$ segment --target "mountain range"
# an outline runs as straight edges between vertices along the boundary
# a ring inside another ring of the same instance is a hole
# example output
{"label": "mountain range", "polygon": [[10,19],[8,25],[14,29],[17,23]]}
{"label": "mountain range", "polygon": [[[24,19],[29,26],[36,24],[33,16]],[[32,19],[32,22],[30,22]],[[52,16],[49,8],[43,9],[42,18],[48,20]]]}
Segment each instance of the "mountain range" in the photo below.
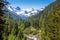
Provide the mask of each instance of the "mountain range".
{"label": "mountain range", "polygon": [[42,10],[37,10],[33,8],[21,9],[18,5],[16,8],[11,6],[5,6],[4,9],[8,11],[12,14],[14,18],[17,17],[24,19],[25,19],[36,14],[40,12]]}

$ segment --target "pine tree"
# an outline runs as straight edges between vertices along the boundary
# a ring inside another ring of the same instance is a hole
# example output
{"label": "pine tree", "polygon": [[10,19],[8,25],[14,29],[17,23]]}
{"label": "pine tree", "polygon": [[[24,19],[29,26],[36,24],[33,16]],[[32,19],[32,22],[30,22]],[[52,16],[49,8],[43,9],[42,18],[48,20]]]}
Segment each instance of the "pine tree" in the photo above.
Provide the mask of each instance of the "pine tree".
{"label": "pine tree", "polygon": [[4,27],[5,22],[4,21],[4,16],[5,12],[4,12],[3,8],[5,5],[5,4],[9,3],[5,1],[7,0],[0,0],[0,40],[3,40],[2,35],[2,34]]}

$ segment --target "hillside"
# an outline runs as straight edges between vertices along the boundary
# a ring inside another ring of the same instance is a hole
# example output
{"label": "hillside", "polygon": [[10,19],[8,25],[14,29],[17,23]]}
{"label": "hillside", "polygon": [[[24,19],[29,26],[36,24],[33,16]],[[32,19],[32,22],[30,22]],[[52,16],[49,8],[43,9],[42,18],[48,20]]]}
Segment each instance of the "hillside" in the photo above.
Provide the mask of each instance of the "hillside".
{"label": "hillside", "polygon": [[[28,21],[30,20],[32,23],[33,24],[35,24],[34,28],[35,26],[37,27],[40,27],[41,31],[41,34],[42,40],[60,40],[60,1],[58,0],[54,2],[49,5],[42,11],[38,14],[34,16],[29,18]],[[37,24],[39,24],[39,26],[36,26]]]}

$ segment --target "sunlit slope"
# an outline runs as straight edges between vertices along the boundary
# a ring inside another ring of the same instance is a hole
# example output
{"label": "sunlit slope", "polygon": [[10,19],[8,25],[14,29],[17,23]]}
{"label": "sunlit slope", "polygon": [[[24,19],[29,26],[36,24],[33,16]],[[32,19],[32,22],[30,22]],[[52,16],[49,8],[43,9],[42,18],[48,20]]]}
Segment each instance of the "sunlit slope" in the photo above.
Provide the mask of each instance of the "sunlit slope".
{"label": "sunlit slope", "polygon": [[[60,40],[60,1],[58,0],[52,3],[46,7],[44,10],[40,12],[40,13],[32,17],[31,16],[29,20],[33,22],[35,20],[36,20],[35,22],[38,22],[39,23],[39,26],[41,30],[41,37],[42,37],[42,40]],[[34,19],[34,20],[31,19]],[[34,24],[34,23],[31,23]],[[38,21],[39,21],[39,22]],[[36,24],[37,25],[37,24]],[[38,26],[37,26],[38,27]]]}

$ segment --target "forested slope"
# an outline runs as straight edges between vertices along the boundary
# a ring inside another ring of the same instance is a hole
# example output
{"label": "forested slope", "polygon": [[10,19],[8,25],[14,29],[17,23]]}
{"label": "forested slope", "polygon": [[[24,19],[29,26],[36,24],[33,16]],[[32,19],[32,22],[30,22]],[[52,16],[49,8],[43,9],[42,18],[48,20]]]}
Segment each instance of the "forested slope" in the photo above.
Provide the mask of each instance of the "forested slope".
{"label": "forested slope", "polygon": [[[36,24],[36,21],[39,24],[39,27],[37,26],[38,28],[40,27],[41,30],[41,37],[42,37],[42,40],[60,40],[60,0],[57,0],[46,7],[44,10],[40,12],[40,13],[32,17],[30,17],[28,20],[31,20],[32,21],[32,24],[35,24],[34,28],[38,24]],[[33,22],[33,21],[35,21]],[[35,23],[34,23],[35,22]]]}

